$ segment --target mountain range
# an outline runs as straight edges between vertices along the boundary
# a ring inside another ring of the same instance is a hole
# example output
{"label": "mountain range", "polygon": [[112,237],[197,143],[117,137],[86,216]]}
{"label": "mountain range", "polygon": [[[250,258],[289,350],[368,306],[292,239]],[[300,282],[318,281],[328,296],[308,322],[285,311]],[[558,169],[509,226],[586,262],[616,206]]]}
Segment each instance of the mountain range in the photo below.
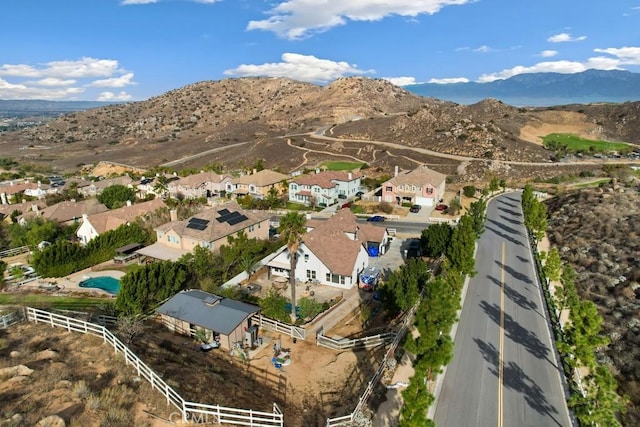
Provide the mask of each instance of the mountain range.
{"label": "mountain range", "polygon": [[551,73],[536,73],[520,74],[507,79],[484,83],[469,82],[465,83],[441,84],[427,83],[405,86],[405,89],[418,95],[446,100],[466,105],[475,103],[487,98],[494,98],[512,106],[545,106],[575,104],[584,104],[602,102],[617,103],[640,100],[640,73],[616,70],[607,71],[597,70],[588,70],[583,72],[571,74]]}

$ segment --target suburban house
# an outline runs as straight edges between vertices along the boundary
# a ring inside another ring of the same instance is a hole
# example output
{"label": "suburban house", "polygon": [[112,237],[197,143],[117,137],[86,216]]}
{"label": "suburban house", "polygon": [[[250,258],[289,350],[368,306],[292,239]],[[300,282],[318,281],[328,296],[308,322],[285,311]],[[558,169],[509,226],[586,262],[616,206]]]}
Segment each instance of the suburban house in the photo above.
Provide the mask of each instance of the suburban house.
{"label": "suburban house", "polygon": [[395,176],[382,184],[382,201],[400,205],[404,203],[413,204],[424,206],[434,206],[444,197],[445,189],[446,175],[435,171],[423,165],[411,171],[403,171],[399,173],[396,166]]}
{"label": "suburban house", "polygon": [[172,198],[181,198],[190,199],[206,197],[206,198],[218,196],[223,192],[227,190],[227,184],[231,182],[231,177],[224,175],[220,175],[213,172],[201,172],[201,173],[190,175],[179,179],[169,183],[168,188],[169,193]]}
{"label": "suburban house", "polygon": [[73,200],[61,202],[41,209],[36,205],[30,210],[19,217],[17,222],[24,224],[30,218],[38,217],[56,222],[62,225],[71,225],[81,220],[84,215],[93,215],[110,210],[95,198],[91,198],[86,200],[78,201]]}
{"label": "suburban house", "polygon": [[127,175],[122,176],[99,180],[90,182],[90,184],[82,187],[77,187],[78,191],[83,195],[87,197],[90,196],[95,196],[101,194],[104,189],[113,185],[133,186],[133,182],[132,178]]}
{"label": "suburban house", "polygon": [[160,199],[155,199],[137,204],[128,204],[120,208],[90,215],[83,215],[81,225],[75,233],[81,243],[85,244],[102,233],[113,230],[124,224],[127,224],[139,217],[143,217],[160,209],[166,208],[166,204]]}
{"label": "suburban house", "polygon": [[46,206],[46,202],[39,200],[33,201],[14,204],[4,204],[0,203],[0,220],[10,223],[12,220],[11,215],[15,212],[19,213],[18,214],[17,218],[22,214],[26,213],[30,211],[36,211],[40,209],[44,209]]}
{"label": "suburban house", "polygon": [[0,188],[0,204],[13,204],[17,203],[21,200],[23,195],[26,195],[24,191],[31,190],[37,188],[37,184],[25,181],[20,182],[12,181],[7,182],[9,183],[4,183]]}
{"label": "suburban house", "polygon": [[267,197],[271,189],[275,188],[279,193],[288,187],[282,182],[287,182],[291,176],[267,169],[256,172],[256,171],[249,175],[243,175],[237,178],[233,178],[227,186],[227,193],[232,193],[235,197],[248,195],[260,199]]}
{"label": "suburban house", "polygon": [[[386,228],[370,224],[357,224],[355,215],[349,209],[342,209],[326,221],[316,220],[310,220],[307,224],[307,232],[303,237],[297,255],[297,260],[295,270],[295,280],[304,282],[308,281],[340,288],[349,289],[358,282],[358,274],[368,266],[370,253],[384,254],[390,242],[390,237]],[[267,264],[270,275],[290,277],[290,260],[288,250],[285,248]]]}
{"label": "suburban house", "polygon": [[244,231],[247,237],[267,240],[269,236],[269,224],[270,216],[264,212],[243,210],[237,203],[231,202],[220,206],[204,210],[184,221],[173,220],[156,228],[157,242],[137,251],[140,255],[161,260],[175,260],[199,246],[215,251],[226,244],[229,236],[236,236],[239,232]]}
{"label": "suburban house", "polygon": [[[169,193],[169,183],[179,179],[177,176],[170,174],[156,174],[155,176],[149,177],[142,176],[139,182],[136,186],[136,197],[143,199],[150,195],[153,195],[157,197],[162,197]],[[167,194],[162,194],[162,185],[158,185],[159,178],[163,176],[166,183],[165,193]]]}
{"label": "suburban house", "polygon": [[289,184],[289,201],[309,205],[328,206],[338,202],[340,198],[345,199],[354,195],[359,191],[361,183],[361,172],[333,171],[316,171],[316,173],[305,174],[294,178]]}
{"label": "suburban house", "polygon": [[26,196],[37,199],[44,199],[47,194],[54,194],[58,192],[57,188],[51,186],[47,184],[43,184],[39,181],[36,183],[30,183],[25,189],[23,193]]}
{"label": "suburban house", "polygon": [[161,322],[170,330],[187,336],[194,337],[198,329],[204,329],[209,342],[217,341],[221,349],[232,350],[237,344],[243,348],[245,344],[252,345],[248,341],[255,342],[255,337],[249,337],[252,333],[257,334],[257,327],[251,325],[251,318],[260,311],[260,307],[222,297],[199,290],[187,290],[180,292],[156,309],[156,313],[160,318]]}

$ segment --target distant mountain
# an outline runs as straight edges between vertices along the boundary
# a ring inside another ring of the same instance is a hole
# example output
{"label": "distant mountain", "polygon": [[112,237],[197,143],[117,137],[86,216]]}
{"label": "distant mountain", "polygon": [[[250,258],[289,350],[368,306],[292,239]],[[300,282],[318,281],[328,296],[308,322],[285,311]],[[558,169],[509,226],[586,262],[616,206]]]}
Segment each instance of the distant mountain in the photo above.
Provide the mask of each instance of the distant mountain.
{"label": "distant mountain", "polygon": [[117,103],[109,102],[87,101],[62,101],[40,100],[0,100],[0,113],[6,115],[6,113],[15,113],[19,115],[24,115],[24,113],[32,113],[36,114],[45,113],[62,113],[82,111],[105,106],[114,105]]}
{"label": "distant mountain", "polygon": [[550,73],[538,73],[520,74],[504,80],[498,80],[488,83],[475,83],[437,84],[429,83],[406,86],[406,90],[425,97],[431,97],[467,105],[473,104],[488,98],[494,98],[513,106],[544,106],[608,102],[617,103],[640,100],[640,73],[614,70],[612,71],[588,70],[583,72],[572,74]]}

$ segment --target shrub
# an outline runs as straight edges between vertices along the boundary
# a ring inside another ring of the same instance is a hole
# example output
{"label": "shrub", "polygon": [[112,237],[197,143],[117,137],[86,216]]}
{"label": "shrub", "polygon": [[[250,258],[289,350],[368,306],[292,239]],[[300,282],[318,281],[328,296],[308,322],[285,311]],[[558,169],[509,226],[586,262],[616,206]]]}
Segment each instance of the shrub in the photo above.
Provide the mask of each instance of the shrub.
{"label": "shrub", "polygon": [[378,209],[383,212],[387,214],[391,214],[393,211],[393,206],[388,202],[382,202],[378,205]]}

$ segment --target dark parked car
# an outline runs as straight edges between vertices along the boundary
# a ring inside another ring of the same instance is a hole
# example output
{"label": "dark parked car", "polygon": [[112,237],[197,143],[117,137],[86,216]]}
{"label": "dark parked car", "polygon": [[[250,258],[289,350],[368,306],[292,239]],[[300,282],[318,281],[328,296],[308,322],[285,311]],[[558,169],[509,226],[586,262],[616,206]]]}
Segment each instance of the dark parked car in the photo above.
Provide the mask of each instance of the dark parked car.
{"label": "dark parked car", "polygon": [[410,212],[415,213],[419,212],[421,210],[421,206],[419,205],[414,205],[410,207]]}
{"label": "dark parked car", "polygon": [[365,192],[359,191],[354,195],[357,197],[362,197],[362,196],[364,193]]}
{"label": "dark parked car", "polygon": [[420,240],[416,239],[412,239],[409,244],[406,255],[407,259],[415,257],[420,257],[421,255],[421,244]]}
{"label": "dark parked car", "polygon": [[448,206],[445,204],[438,204],[435,208],[436,211],[444,211],[448,209]]}
{"label": "dark parked car", "polygon": [[347,196],[344,194],[339,194],[338,197],[340,199],[347,199]]}
{"label": "dark parked car", "polygon": [[384,222],[385,220],[384,216],[376,215],[374,216],[370,217],[366,220],[369,222]]}

